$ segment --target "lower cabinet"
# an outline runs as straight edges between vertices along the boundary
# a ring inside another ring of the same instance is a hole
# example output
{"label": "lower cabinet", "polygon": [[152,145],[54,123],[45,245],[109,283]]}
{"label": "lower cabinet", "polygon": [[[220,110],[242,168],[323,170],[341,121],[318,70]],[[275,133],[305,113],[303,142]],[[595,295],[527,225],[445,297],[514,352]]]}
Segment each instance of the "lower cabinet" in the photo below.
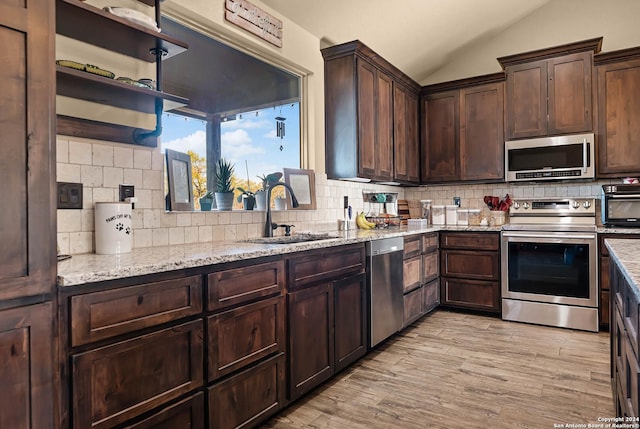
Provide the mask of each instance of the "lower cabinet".
{"label": "lower cabinet", "polygon": [[599,268],[598,289],[600,301],[599,302],[599,322],[601,330],[605,330],[610,329],[610,324],[614,323],[609,319],[614,316],[611,314],[610,291],[609,266],[610,264],[609,252],[604,243],[606,239],[610,238],[621,239],[638,239],[639,235],[623,234],[604,234],[598,233],[598,240],[599,244],[598,249]]}
{"label": "lower cabinet", "polygon": [[204,412],[204,393],[200,392],[196,394],[167,407],[159,411],[139,422],[132,425],[125,426],[125,429],[205,429]]}
{"label": "lower cabinet", "polygon": [[367,341],[366,278],[365,274],[361,274],[333,282],[334,292],[334,306],[335,372],[340,371],[366,354],[367,348]]}
{"label": "lower cabinet", "polygon": [[500,271],[500,239],[499,232],[455,232],[447,231],[441,233],[440,241],[441,245],[440,256],[440,284],[441,302],[443,306],[478,310],[500,314],[501,308]]}
{"label": "lower cabinet", "polygon": [[404,294],[404,327],[408,326],[425,314],[433,310],[439,303],[438,272],[439,274],[438,233],[428,233],[406,236],[404,240],[403,288]]}
{"label": "lower cabinet", "polygon": [[48,302],[29,306],[0,310],[0,385],[2,389],[0,404],[0,428],[31,428],[35,429],[51,427],[53,420],[53,405],[52,386],[53,382],[52,359],[52,339],[53,331],[51,326],[52,304]]}
{"label": "lower cabinet", "polygon": [[224,380],[208,388],[209,428],[222,429],[245,428],[253,427],[279,410],[283,406],[284,400],[285,355],[281,353]]}
{"label": "lower cabinet", "polygon": [[149,334],[136,337],[72,356],[72,378],[73,428],[110,428],[142,414],[203,385],[203,343],[204,333],[202,320],[196,320]]}

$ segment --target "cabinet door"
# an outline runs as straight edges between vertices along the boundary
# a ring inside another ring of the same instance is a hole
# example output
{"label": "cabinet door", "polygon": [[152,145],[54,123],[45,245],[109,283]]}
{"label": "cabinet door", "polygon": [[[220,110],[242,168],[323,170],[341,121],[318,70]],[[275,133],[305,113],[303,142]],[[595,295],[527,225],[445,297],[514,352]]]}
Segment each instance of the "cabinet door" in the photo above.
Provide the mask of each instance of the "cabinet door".
{"label": "cabinet door", "polygon": [[438,277],[439,271],[439,255],[437,251],[434,251],[423,255],[422,266],[422,283],[426,283]]}
{"label": "cabinet door", "polygon": [[203,385],[203,325],[201,319],[72,356],[72,372],[73,428],[110,428],[148,411],[197,388]]}
{"label": "cabinet door", "polygon": [[405,293],[417,288],[421,285],[422,281],[422,256],[419,255],[413,258],[405,260],[403,264],[403,290]]}
{"label": "cabinet door", "polygon": [[55,133],[53,127],[55,85],[53,79],[54,48],[53,23],[55,2],[48,0],[19,1],[11,0],[0,0],[0,43],[3,48],[0,54],[0,80],[2,87],[0,94],[2,142],[0,146],[0,182],[3,186],[2,194],[4,200],[11,203],[3,205],[0,220],[0,243],[4,243],[0,250],[0,300],[51,293],[55,285],[56,215],[53,199],[55,192]]}
{"label": "cabinet door", "polygon": [[440,281],[441,285],[441,298],[444,305],[455,307],[474,309],[493,312],[500,312],[500,286],[499,282],[476,281],[472,280],[449,278],[442,277]]}
{"label": "cabinet door", "polygon": [[358,59],[357,64],[357,72],[358,80],[357,84],[358,108],[358,171],[359,177],[369,178],[373,179],[376,178],[376,109],[376,94],[377,75],[375,67],[365,61]]}
{"label": "cabinet door", "polygon": [[376,170],[376,179],[392,181],[394,176],[393,167],[394,160],[393,133],[393,81],[391,77],[377,69],[376,78],[376,141],[375,148]]}
{"label": "cabinet door", "polygon": [[288,294],[288,323],[289,335],[288,340],[289,362],[289,399],[295,400],[326,380],[334,373],[334,306],[333,287],[332,283],[324,283]]}
{"label": "cabinet door", "polygon": [[51,302],[37,305],[0,311],[0,385],[2,389],[0,395],[0,427],[15,429],[35,429],[52,427],[53,419],[52,368],[52,335],[51,320],[53,316]]}
{"label": "cabinet door", "polygon": [[422,151],[423,181],[428,182],[453,181],[459,179],[459,164],[458,160],[459,148],[459,90],[427,95],[423,101],[423,109],[422,124],[423,128]]}
{"label": "cabinet door", "polygon": [[640,133],[640,123],[637,119],[640,115],[640,58],[621,62],[605,64],[597,67],[598,115],[598,177],[619,177],[625,175],[640,175],[640,144],[636,138]]}
{"label": "cabinet door", "polygon": [[417,97],[404,87],[395,82],[394,87],[393,117],[394,143],[394,177],[396,181],[408,183],[418,183],[420,179],[419,172],[419,162],[418,121],[418,101]]}
{"label": "cabinet door", "polygon": [[436,279],[424,285],[422,289],[423,308],[423,312],[427,313],[437,307],[440,302],[440,283],[438,279]]}
{"label": "cabinet door", "polygon": [[506,140],[547,135],[547,60],[541,60],[507,67],[506,72],[506,100],[505,104],[506,114]]}
{"label": "cabinet door", "polygon": [[504,83],[500,82],[481,86],[462,89],[460,93],[460,176],[461,180],[504,180],[504,125],[503,118],[504,106]]}
{"label": "cabinet door", "polygon": [[212,429],[236,429],[257,427],[259,423],[264,421],[283,407],[284,399],[285,359],[282,353],[261,363],[224,380],[208,389],[209,420],[208,427]]}
{"label": "cabinet door", "polygon": [[548,112],[549,116],[548,131],[549,135],[592,131],[592,52],[583,52],[550,59],[548,61]]}
{"label": "cabinet door", "polygon": [[367,346],[367,321],[366,298],[366,279],[365,274],[354,276],[334,282],[335,314],[334,322],[335,340],[335,372],[340,371],[366,354]]}
{"label": "cabinet door", "polygon": [[422,288],[419,288],[407,293],[403,296],[404,306],[403,323],[403,327],[406,327],[412,323],[420,317],[423,313],[423,293]]}
{"label": "cabinet door", "polygon": [[208,321],[208,347],[209,355],[208,364],[210,381],[237,370],[272,354],[283,352],[285,348],[285,316],[284,311],[285,297],[275,297],[230,310],[210,317]]}

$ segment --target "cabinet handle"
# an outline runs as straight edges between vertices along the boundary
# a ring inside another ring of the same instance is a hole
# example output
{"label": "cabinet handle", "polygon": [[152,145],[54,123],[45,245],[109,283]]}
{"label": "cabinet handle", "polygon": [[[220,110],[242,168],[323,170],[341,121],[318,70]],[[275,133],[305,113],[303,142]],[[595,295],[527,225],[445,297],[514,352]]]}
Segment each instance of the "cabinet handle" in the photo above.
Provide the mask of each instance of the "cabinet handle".
{"label": "cabinet handle", "polygon": [[143,296],[139,296],[137,300],[138,305],[141,305],[143,303],[144,299],[144,297]]}

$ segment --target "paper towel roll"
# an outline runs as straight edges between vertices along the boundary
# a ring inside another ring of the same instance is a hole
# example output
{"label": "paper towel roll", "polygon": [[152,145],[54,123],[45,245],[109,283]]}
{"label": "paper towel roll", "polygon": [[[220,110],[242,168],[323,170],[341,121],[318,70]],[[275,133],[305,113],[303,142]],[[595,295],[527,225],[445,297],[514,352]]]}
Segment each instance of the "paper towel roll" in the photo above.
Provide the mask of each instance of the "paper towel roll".
{"label": "paper towel roll", "polygon": [[127,253],[131,251],[132,243],[132,236],[133,232],[131,227],[132,223],[131,207],[131,203],[123,202],[95,202],[95,230],[96,254],[114,254]]}

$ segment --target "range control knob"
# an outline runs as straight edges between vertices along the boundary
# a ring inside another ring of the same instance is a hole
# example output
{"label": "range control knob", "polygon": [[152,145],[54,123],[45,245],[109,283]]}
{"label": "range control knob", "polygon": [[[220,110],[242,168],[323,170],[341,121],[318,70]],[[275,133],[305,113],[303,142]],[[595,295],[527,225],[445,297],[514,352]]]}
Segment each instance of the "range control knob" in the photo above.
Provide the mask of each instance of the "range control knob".
{"label": "range control knob", "polygon": [[572,208],[577,209],[580,207],[580,203],[577,201],[573,201],[571,204]]}
{"label": "range control knob", "polygon": [[514,209],[518,209],[520,207],[520,203],[518,201],[514,201],[513,206]]}
{"label": "range control knob", "polygon": [[530,206],[531,205],[527,202],[524,202],[523,205],[522,205],[524,209],[528,209]]}
{"label": "range control knob", "polygon": [[589,209],[591,206],[591,202],[587,200],[583,204],[583,206],[585,209]]}

